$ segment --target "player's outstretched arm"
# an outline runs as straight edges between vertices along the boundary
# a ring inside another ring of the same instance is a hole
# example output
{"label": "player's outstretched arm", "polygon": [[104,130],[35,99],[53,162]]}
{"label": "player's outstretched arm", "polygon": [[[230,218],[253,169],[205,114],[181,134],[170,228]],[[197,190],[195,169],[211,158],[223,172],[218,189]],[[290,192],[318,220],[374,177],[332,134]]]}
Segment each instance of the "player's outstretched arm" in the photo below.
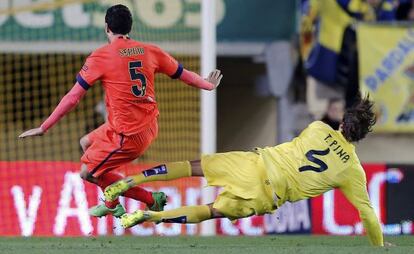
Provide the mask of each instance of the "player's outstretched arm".
{"label": "player's outstretched arm", "polygon": [[86,94],[86,90],[77,82],[74,86],[62,99],[51,115],[46,119],[40,127],[28,130],[19,135],[19,138],[24,138],[34,136],[40,136],[44,134],[54,125],[65,115],[75,107],[79,102],[82,97]]}
{"label": "player's outstretched arm", "polygon": [[215,70],[210,73],[207,78],[203,79],[200,75],[186,69],[175,59],[169,54],[158,47],[154,46],[153,49],[154,56],[158,61],[158,65],[157,72],[163,73],[169,76],[174,79],[179,79],[185,83],[191,86],[205,90],[214,90],[219,85],[221,80],[223,76],[220,70]]}
{"label": "player's outstretched arm", "polygon": [[358,207],[359,214],[365,229],[368,237],[371,244],[375,246],[384,246],[382,230],[379,221],[371,204],[363,204]]}
{"label": "player's outstretched arm", "polygon": [[180,77],[180,80],[189,85],[195,87],[205,90],[209,90],[210,91],[216,89],[219,85],[223,76],[220,70],[215,70],[211,72],[210,73],[206,79],[203,79],[202,77],[195,73],[188,70],[184,69]]}
{"label": "player's outstretched arm", "polygon": [[358,211],[368,237],[371,244],[375,246],[384,246],[383,236],[380,223],[378,218],[370,202],[368,194],[366,187],[366,179],[362,167],[349,170],[349,172],[352,172],[343,178],[347,180],[340,188],[346,197],[353,205]]}

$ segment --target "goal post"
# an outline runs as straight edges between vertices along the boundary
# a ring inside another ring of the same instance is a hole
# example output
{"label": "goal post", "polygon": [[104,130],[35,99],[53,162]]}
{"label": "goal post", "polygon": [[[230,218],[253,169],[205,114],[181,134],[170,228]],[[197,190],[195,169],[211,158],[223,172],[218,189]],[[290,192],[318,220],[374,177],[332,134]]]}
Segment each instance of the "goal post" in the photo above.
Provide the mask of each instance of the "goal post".
{"label": "goal post", "polygon": [[[216,6],[216,0],[202,0],[201,13],[202,11],[201,34],[201,75],[206,78],[209,73],[216,68],[216,24],[215,20]],[[216,141],[217,137],[216,128],[216,90],[212,91],[201,91],[201,153],[205,154],[216,153]],[[215,189],[214,187],[204,187],[202,190],[202,203],[205,204],[210,203],[214,201]],[[202,223],[201,231],[201,235],[205,236],[214,235],[216,231],[215,228],[215,222],[211,220]]]}

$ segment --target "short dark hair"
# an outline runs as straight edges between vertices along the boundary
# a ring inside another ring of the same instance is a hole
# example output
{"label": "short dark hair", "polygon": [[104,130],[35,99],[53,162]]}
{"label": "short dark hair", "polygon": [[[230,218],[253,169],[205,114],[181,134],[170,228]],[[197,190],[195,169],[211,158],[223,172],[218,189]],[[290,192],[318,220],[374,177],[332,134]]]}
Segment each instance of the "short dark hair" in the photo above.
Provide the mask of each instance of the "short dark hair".
{"label": "short dark hair", "polygon": [[343,119],[342,128],[342,133],[348,142],[356,142],[365,138],[368,133],[372,131],[372,127],[376,124],[376,116],[373,110],[374,103],[370,100],[369,95],[363,98],[359,95],[352,107],[346,109]]}
{"label": "short dark hair", "polygon": [[115,34],[119,34],[124,35],[128,34],[131,30],[132,26],[132,15],[130,11],[126,6],[121,4],[117,4],[107,9],[105,17],[105,21],[108,25],[108,28]]}

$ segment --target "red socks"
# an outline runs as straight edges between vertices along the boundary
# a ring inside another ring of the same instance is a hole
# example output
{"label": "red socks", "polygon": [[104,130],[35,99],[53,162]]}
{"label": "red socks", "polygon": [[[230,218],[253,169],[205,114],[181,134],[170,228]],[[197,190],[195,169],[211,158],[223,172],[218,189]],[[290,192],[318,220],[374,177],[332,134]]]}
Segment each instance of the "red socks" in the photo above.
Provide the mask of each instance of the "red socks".
{"label": "red socks", "polygon": [[[152,206],[154,203],[153,197],[151,192],[147,191],[141,187],[135,186],[124,193],[123,196],[137,200],[147,204],[147,206]],[[114,172],[111,171],[104,174],[99,177],[97,185],[104,191],[105,188],[111,184],[124,178],[120,173]],[[110,202],[105,200],[105,204],[107,207],[112,209],[116,207],[119,203],[118,199]]]}
{"label": "red socks", "polygon": [[149,207],[153,206],[154,202],[154,200],[152,196],[152,193],[140,187],[136,186],[135,186],[124,193],[123,196],[136,200],[140,201],[144,203]]}

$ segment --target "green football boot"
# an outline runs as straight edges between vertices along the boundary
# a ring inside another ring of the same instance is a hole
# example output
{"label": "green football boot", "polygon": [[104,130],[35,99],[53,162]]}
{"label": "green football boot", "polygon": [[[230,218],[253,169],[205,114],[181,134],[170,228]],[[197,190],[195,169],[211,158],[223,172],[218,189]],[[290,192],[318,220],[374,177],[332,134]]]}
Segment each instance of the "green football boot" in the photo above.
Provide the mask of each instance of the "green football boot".
{"label": "green football boot", "polygon": [[125,214],[126,212],[124,208],[121,204],[119,204],[114,208],[113,209],[109,208],[104,204],[100,204],[90,208],[89,210],[89,214],[92,216],[97,217],[101,217],[105,216],[109,214],[112,214],[113,216],[118,218]]}
{"label": "green football boot", "polygon": [[104,196],[106,201],[113,201],[115,200],[126,191],[131,188],[127,182],[128,181],[122,180],[120,180],[106,187],[104,191]]}
{"label": "green football boot", "polygon": [[138,210],[133,213],[129,214],[127,213],[121,216],[121,224],[123,228],[129,228],[141,223],[149,219],[149,215],[144,211],[140,210]]}
{"label": "green football boot", "polygon": [[149,210],[154,211],[163,211],[165,206],[167,203],[167,195],[163,192],[152,192],[152,196],[154,200],[154,204],[150,207],[148,207]]}
{"label": "green football boot", "polygon": [[[128,182],[124,180],[120,180],[112,184],[105,188],[104,192],[104,196],[106,201],[111,201],[115,200],[126,191],[131,188],[128,183]],[[163,211],[165,206],[167,202],[167,196],[162,192],[152,192],[152,196],[154,200],[154,204],[150,207],[148,207],[149,210],[156,211]]]}

